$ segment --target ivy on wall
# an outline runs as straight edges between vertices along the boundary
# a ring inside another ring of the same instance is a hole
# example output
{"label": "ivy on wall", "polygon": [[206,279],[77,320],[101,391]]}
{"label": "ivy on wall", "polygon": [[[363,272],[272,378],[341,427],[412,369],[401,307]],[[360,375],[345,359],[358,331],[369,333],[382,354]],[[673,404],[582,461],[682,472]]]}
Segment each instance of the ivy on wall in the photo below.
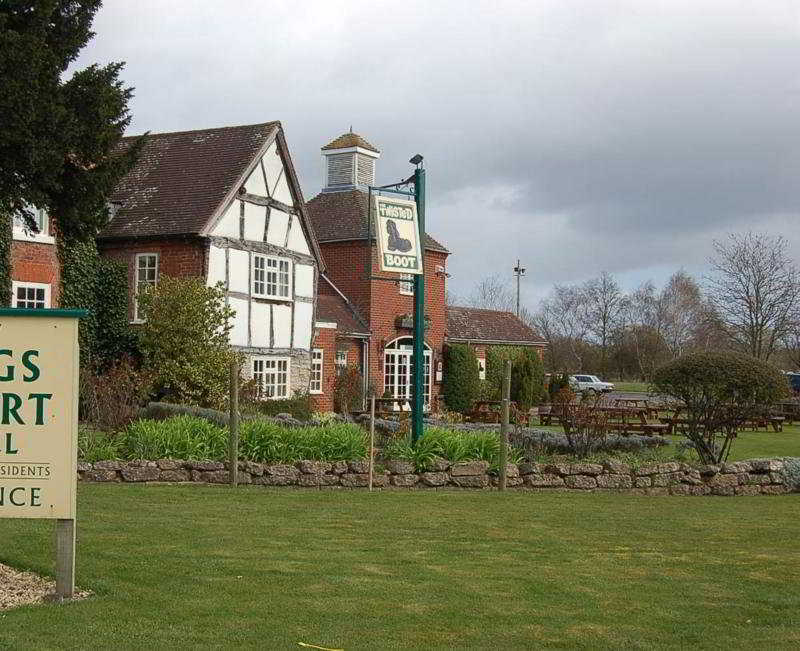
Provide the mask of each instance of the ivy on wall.
{"label": "ivy on wall", "polygon": [[12,268],[11,250],[13,235],[12,229],[13,229],[12,219],[4,213],[0,213],[0,307],[9,307],[11,303],[12,279],[11,266]]}
{"label": "ivy on wall", "polygon": [[86,240],[59,238],[59,258],[61,266],[61,307],[66,308],[88,309],[88,316],[80,320],[79,339],[83,363],[103,366],[127,354],[136,354],[136,337],[128,321],[128,295],[127,268],[124,264],[100,257],[94,238]]}

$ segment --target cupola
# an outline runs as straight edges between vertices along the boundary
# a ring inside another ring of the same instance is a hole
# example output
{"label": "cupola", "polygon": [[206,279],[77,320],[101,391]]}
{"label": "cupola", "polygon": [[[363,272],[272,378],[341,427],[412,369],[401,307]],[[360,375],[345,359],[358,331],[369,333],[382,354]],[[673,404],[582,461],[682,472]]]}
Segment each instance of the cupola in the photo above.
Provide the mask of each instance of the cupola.
{"label": "cupola", "polygon": [[380,157],[380,151],[358,134],[353,133],[352,128],[349,132],[340,136],[321,148],[325,163],[326,182],[322,192],[332,192],[356,189],[366,190],[368,185],[375,185],[375,161]]}

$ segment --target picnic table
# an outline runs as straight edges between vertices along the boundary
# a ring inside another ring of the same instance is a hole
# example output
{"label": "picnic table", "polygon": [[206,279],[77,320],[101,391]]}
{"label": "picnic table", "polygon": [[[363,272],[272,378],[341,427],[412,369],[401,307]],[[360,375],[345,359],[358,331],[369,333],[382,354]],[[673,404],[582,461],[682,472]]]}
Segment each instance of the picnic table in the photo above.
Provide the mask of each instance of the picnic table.
{"label": "picnic table", "polygon": [[[477,401],[471,411],[467,412],[466,417],[467,422],[500,423],[502,416],[502,400],[484,400],[482,401]],[[518,424],[527,425],[529,417],[527,413],[519,409],[516,402],[511,401],[509,404],[509,420]]]}
{"label": "picnic table", "polygon": [[[776,432],[782,432],[785,418],[781,416],[761,415],[752,415],[744,420],[740,425],[739,429],[742,430],[746,428],[751,429],[754,431],[762,427],[767,430],[771,427]],[[672,417],[659,419],[661,423],[667,426],[666,434],[674,434],[679,428],[684,428],[690,424],[690,419],[679,417],[680,411],[679,409]]]}

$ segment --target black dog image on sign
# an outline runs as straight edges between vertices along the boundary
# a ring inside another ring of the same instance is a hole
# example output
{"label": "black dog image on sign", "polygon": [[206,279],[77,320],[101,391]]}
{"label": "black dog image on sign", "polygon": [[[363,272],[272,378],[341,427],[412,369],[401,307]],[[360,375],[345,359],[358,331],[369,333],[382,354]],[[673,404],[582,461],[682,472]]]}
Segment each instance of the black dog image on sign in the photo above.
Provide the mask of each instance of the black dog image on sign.
{"label": "black dog image on sign", "polygon": [[400,237],[396,224],[393,220],[389,219],[386,223],[386,228],[388,235],[388,247],[390,251],[408,252],[412,247],[412,243],[407,239]]}

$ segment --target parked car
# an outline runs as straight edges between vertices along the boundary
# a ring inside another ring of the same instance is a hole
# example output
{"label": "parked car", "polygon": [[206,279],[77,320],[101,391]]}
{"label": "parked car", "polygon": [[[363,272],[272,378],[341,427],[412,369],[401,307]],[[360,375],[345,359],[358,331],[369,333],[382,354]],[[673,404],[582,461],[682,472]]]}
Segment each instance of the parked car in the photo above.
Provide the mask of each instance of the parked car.
{"label": "parked car", "polygon": [[572,375],[569,379],[572,389],[579,392],[606,393],[614,390],[614,384],[601,381],[597,376],[591,375]]}

